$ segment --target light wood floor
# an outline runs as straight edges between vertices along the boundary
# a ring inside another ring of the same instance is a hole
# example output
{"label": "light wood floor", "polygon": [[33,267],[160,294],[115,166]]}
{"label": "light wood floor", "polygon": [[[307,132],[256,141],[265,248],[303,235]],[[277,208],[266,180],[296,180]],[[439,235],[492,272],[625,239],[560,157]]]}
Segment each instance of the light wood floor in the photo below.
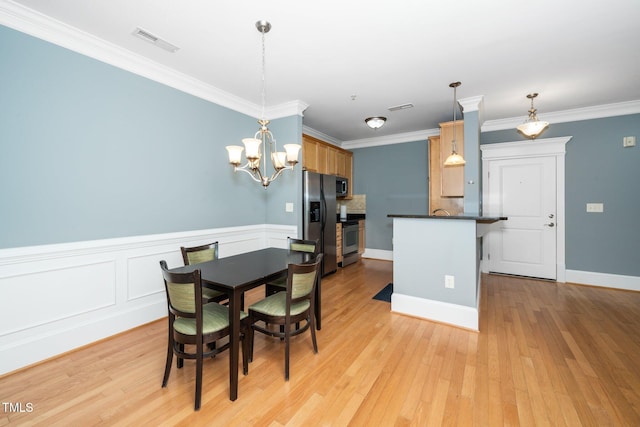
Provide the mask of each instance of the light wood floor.
{"label": "light wood floor", "polygon": [[[0,379],[0,397],[3,402],[32,403],[32,413],[6,413],[0,406],[0,425],[84,426],[97,425],[138,425],[377,426],[501,425],[596,426],[640,426],[640,293],[487,275],[483,280],[480,333],[391,313],[389,304],[371,298],[393,278],[391,262],[365,260],[323,280],[323,328],[318,334],[319,354],[313,355],[309,334],[297,337],[292,344],[291,381],[283,381],[283,344],[257,333],[254,359],[248,376],[240,378],[238,401],[228,401],[228,353],[205,361],[202,410],[193,412],[194,368],[191,361],[181,370],[173,368],[167,389],[161,387],[166,344],[166,322],[158,321]],[[263,296],[261,287],[246,296],[249,303]]]}

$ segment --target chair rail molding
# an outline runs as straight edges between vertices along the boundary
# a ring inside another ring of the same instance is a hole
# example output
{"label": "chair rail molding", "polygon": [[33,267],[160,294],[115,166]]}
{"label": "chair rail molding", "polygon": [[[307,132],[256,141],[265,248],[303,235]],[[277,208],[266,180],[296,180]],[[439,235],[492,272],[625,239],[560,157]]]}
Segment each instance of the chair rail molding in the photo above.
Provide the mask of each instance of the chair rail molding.
{"label": "chair rail molding", "polygon": [[0,375],[16,370],[163,317],[167,316],[166,299],[159,263],[163,258],[172,267],[183,265],[179,246],[192,246],[219,241],[221,258],[268,247],[286,248],[287,236],[297,236],[297,226],[266,224],[253,225],[59,244],[5,249],[0,250],[0,357]]}

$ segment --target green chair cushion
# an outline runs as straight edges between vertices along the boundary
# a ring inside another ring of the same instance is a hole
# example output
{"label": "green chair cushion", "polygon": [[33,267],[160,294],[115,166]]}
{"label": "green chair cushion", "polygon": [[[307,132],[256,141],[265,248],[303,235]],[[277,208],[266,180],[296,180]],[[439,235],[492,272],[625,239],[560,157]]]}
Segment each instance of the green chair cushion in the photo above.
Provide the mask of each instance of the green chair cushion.
{"label": "green chair cushion", "polygon": [[[249,309],[259,313],[271,316],[286,316],[286,292],[278,292],[250,306]],[[302,313],[310,307],[310,303],[309,300],[305,300],[292,304],[291,309],[291,315],[296,315]]]}
{"label": "green chair cushion", "polygon": [[204,287],[202,289],[202,294],[204,299],[209,299],[216,298],[220,296],[224,295],[224,293],[219,291]]}
{"label": "green chair cushion", "polygon": [[284,288],[286,288],[286,284],[287,278],[286,276],[283,276],[268,282],[268,285],[272,286],[276,286]]}
{"label": "green chair cushion", "polygon": [[[229,316],[228,307],[215,303],[211,303],[203,305],[203,334],[210,334],[221,330],[229,326]],[[185,335],[196,335],[196,318],[177,318],[174,322],[174,328],[176,331]],[[246,312],[241,312],[240,315],[241,320],[248,316]]]}

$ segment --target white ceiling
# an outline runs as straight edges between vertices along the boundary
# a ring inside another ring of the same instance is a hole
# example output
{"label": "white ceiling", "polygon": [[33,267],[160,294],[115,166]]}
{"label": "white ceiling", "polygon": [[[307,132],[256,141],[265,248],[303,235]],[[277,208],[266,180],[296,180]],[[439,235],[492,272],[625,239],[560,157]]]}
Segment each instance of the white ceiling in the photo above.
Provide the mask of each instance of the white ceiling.
{"label": "white ceiling", "polygon": [[[408,0],[394,2],[373,0],[364,1],[326,0],[314,3],[295,0],[186,0],[0,0],[4,4],[22,5],[257,105],[261,103],[261,36],[254,26],[257,20],[269,20],[274,28],[266,35],[267,107],[299,100],[309,105],[304,114],[304,125],[337,140],[350,142],[375,137],[435,129],[439,122],[452,120],[453,92],[448,83],[459,80],[458,99],[483,96],[485,121],[526,116],[529,105],[527,93],[540,92],[535,104],[541,118],[547,113],[640,100],[640,0],[591,1],[577,0],[541,0],[529,2],[506,0],[472,0],[444,1]],[[181,48],[172,54],[130,35],[138,26]],[[384,127],[374,132],[364,124],[365,117],[383,114],[389,119]],[[387,108],[406,103],[415,104],[413,109],[391,112]]]}

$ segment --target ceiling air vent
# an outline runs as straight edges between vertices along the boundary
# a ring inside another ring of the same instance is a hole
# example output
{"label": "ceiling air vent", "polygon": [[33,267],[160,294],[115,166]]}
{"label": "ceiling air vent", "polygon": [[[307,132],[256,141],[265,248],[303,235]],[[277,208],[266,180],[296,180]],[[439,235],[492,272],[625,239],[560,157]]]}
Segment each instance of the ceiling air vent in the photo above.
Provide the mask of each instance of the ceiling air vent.
{"label": "ceiling air vent", "polygon": [[149,42],[161,48],[170,52],[175,53],[180,48],[143,29],[138,27],[133,31],[132,35]]}
{"label": "ceiling air vent", "polygon": [[415,106],[411,103],[406,103],[404,104],[403,104],[391,107],[388,108],[389,111],[397,111],[412,108]]}

